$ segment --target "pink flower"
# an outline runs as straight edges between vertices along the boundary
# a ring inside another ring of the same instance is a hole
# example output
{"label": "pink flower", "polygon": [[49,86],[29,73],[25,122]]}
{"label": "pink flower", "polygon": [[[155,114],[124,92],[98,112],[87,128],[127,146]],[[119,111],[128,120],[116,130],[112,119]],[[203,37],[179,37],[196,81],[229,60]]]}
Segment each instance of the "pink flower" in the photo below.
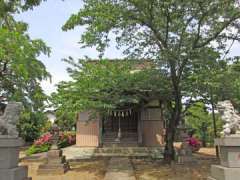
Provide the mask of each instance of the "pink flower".
{"label": "pink flower", "polygon": [[200,142],[195,138],[193,137],[191,137],[187,139],[187,141],[189,144],[190,145],[195,147],[196,146],[200,145]]}
{"label": "pink flower", "polygon": [[45,134],[38,139],[34,142],[34,145],[42,145],[50,142],[50,140],[52,136],[50,133],[46,133],[48,134]]}

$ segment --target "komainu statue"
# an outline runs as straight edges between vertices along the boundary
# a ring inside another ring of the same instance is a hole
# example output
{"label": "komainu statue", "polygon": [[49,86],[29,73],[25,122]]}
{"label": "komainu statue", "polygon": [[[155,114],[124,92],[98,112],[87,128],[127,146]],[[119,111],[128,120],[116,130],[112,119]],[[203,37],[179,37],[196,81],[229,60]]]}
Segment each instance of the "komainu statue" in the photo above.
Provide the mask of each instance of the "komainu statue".
{"label": "komainu statue", "polygon": [[18,137],[18,133],[17,128],[16,126],[19,119],[20,114],[22,109],[22,104],[17,102],[9,102],[6,107],[3,115],[1,116],[0,117],[0,136],[3,135],[5,135],[11,137]]}
{"label": "komainu statue", "polygon": [[225,124],[223,126],[223,131],[221,133],[225,136],[227,136],[233,134],[240,134],[239,129],[240,131],[240,116],[236,110],[234,108],[231,102],[232,101],[227,100],[226,101],[222,101],[217,104],[217,108],[219,113],[220,113],[221,117]]}

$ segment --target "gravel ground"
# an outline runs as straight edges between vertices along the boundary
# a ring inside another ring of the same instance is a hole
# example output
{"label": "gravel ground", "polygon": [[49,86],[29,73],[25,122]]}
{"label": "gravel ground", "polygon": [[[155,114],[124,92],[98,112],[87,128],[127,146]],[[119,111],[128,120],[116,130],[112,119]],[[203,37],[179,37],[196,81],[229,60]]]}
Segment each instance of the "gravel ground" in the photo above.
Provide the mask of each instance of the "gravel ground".
{"label": "gravel ground", "polygon": [[210,174],[210,168],[211,164],[217,164],[219,163],[215,155],[215,148],[201,148],[201,149],[198,153],[194,153],[195,159],[196,157],[197,162],[192,164],[187,164],[181,165],[173,163],[170,165],[167,164],[162,161],[153,161],[150,159],[132,159],[132,163],[135,170],[135,173],[137,180],[206,180],[207,178]]}
{"label": "gravel ground", "polygon": [[[170,165],[166,164],[161,160],[143,159],[132,158],[131,160],[136,178],[138,180],[206,180],[210,173],[210,168],[211,164],[219,164],[215,156],[215,148],[201,148],[199,152],[194,154],[197,160],[197,163],[191,164],[179,165],[174,163]],[[71,170],[67,172],[64,176],[68,180],[103,180],[106,172],[109,161],[109,158],[95,158],[97,159],[84,160],[73,162],[71,162]],[[29,176],[34,178],[32,180],[38,180],[36,172],[38,165],[42,162],[26,161],[20,164],[29,166]],[[50,178],[50,177],[45,180],[51,179],[52,180],[58,180],[63,179],[58,177]],[[24,151],[20,155],[24,157]]]}

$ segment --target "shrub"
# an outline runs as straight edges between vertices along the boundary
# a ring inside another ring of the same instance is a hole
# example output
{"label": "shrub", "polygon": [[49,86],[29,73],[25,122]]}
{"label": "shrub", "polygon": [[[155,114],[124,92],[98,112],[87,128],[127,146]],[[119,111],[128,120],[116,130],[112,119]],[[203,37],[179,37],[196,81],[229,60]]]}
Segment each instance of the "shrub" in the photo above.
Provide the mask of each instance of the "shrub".
{"label": "shrub", "polygon": [[27,155],[31,155],[37,153],[45,152],[49,150],[51,146],[50,140],[52,136],[50,133],[47,133],[45,134],[35,141],[34,140],[34,144],[28,149],[26,153]]}
{"label": "shrub", "polygon": [[193,152],[195,152],[199,150],[201,146],[201,142],[196,138],[192,137],[189,137],[186,141],[187,141],[190,147],[191,147]]}
{"label": "shrub", "polygon": [[75,132],[64,132],[66,133],[61,133],[60,135],[60,139],[58,145],[59,148],[63,148],[69,146],[70,146],[76,143],[76,136]]}
{"label": "shrub", "polygon": [[34,154],[44,152],[46,152],[50,149],[51,145],[49,144],[44,144],[42,145],[32,145],[26,152],[26,153],[28,156]]}
{"label": "shrub", "polygon": [[[31,155],[37,153],[46,152],[50,149],[51,145],[51,140],[50,142],[52,135],[49,133],[45,133],[47,134],[42,135],[39,139],[35,140],[33,145],[28,149],[26,153],[27,155]],[[58,145],[59,148],[62,148],[73,145],[76,141],[76,137],[74,132],[63,132],[65,133],[60,133],[60,135]]]}
{"label": "shrub", "polygon": [[45,114],[41,112],[30,112],[32,111],[25,109],[27,110],[23,111],[20,117],[19,122],[17,126],[18,127],[19,135],[27,142],[32,142],[36,139],[39,138],[42,133],[47,131],[43,131],[45,130],[46,123],[48,123],[47,118]]}

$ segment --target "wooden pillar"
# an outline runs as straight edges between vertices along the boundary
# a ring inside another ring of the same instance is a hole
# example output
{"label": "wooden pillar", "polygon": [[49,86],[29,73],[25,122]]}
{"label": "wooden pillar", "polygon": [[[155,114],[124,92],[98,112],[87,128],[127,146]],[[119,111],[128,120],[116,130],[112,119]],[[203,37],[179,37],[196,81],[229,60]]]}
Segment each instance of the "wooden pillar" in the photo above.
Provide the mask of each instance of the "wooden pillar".
{"label": "wooden pillar", "polygon": [[137,128],[138,136],[138,143],[141,147],[143,144],[143,137],[142,139],[143,134],[142,121],[141,115],[142,107],[140,111],[139,109],[137,113],[138,122],[137,120],[138,124]]}
{"label": "wooden pillar", "polygon": [[103,118],[100,118],[99,121],[99,146],[102,147],[103,143],[103,125],[104,121],[103,123]]}

